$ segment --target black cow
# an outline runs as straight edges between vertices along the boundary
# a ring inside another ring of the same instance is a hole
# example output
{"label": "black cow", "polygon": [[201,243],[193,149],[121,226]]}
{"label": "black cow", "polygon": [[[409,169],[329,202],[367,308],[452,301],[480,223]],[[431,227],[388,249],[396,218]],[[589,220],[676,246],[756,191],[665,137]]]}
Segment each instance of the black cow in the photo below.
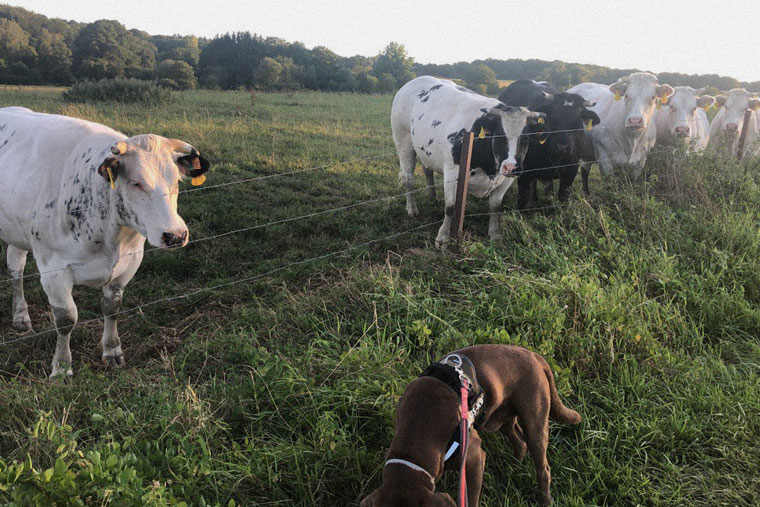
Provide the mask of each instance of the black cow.
{"label": "black cow", "polygon": [[521,168],[518,172],[518,208],[523,210],[531,198],[537,199],[535,180],[545,181],[553,189],[553,179],[561,179],[558,196],[561,201],[567,200],[569,189],[577,173],[579,161],[585,140],[584,129],[590,120],[593,126],[601,122],[596,113],[587,109],[595,104],[587,101],[579,95],[560,92],[545,83],[539,83],[529,80],[518,80],[502,90],[498,99],[505,104],[515,106],[523,106],[533,111],[545,113],[548,136],[545,142],[531,142]]}

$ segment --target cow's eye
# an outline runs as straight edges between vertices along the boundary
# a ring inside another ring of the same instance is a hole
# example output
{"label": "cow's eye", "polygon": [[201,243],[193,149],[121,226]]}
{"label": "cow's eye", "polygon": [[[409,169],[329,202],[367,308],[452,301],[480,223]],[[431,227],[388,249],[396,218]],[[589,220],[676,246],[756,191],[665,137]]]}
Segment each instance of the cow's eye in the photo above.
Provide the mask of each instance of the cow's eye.
{"label": "cow's eye", "polygon": [[142,189],[142,185],[140,182],[134,181],[130,181],[130,186],[137,189]]}

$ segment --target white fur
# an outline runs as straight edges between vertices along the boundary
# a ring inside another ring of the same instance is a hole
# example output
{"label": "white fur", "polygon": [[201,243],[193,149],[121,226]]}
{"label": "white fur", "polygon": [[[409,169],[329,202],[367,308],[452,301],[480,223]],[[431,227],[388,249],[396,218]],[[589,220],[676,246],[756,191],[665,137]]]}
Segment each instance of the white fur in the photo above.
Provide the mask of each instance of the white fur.
{"label": "white fur", "polygon": [[[726,101],[711,123],[709,145],[721,149],[726,149],[735,154],[738,148],[737,144],[743,129],[745,111],[753,98],[750,93],[743,89],[734,89],[724,94]],[[749,123],[743,156],[752,155],[757,155],[759,150],[758,143],[760,135],[760,111],[754,111]],[[735,133],[728,132],[725,127],[730,123],[736,124],[738,128]]]}
{"label": "white fur", "polygon": [[673,95],[669,99],[667,105],[663,105],[660,109],[655,111],[655,120],[658,145],[670,145],[679,138],[678,129],[688,128],[688,147],[691,151],[700,152],[707,148],[709,137],[709,123],[706,113],[699,103],[701,101],[709,106],[714,100],[709,96],[698,96],[696,89],[686,86],[675,86]]}

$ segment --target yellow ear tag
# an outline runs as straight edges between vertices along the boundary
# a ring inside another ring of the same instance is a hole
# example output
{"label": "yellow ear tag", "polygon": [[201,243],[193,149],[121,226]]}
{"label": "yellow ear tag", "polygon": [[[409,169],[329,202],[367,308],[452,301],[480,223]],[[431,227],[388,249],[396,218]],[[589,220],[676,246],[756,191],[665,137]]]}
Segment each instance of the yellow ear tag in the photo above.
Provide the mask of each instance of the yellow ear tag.
{"label": "yellow ear tag", "polygon": [[703,108],[705,112],[708,112],[712,106],[712,104],[708,104],[703,107]]}
{"label": "yellow ear tag", "polygon": [[614,99],[615,101],[619,101],[621,98],[620,92],[617,90],[616,89]]}
{"label": "yellow ear tag", "polygon": [[486,137],[485,131],[483,127],[481,127],[481,129],[478,135],[478,138],[482,139]]}
{"label": "yellow ear tag", "polygon": [[539,117],[537,120],[537,122],[541,124],[545,123],[545,121],[543,117]]}
{"label": "yellow ear tag", "polygon": [[585,130],[590,131],[592,130],[592,120],[588,120],[587,124],[586,122]]}
{"label": "yellow ear tag", "polygon": [[546,141],[546,138],[542,139],[540,139],[539,142],[539,144],[543,145]]}
{"label": "yellow ear tag", "polygon": [[667,104],[668,102],[669,97],[667,96],[662,96],[660,100],[662,104]]}
{"label": "yellow ear tag", "polygon": [[206,176],[202,174],[202,175],[192,178],[191,181],[192,186],[199,186],[203,184],[206,180]]}
{"label": "yellow ear tag", "polygon": [[756,110],[760,109],[760,105],[754,105],[751,109],[754,111],[758,111]]}
{"label": "yellow ear tag", "polygon": [[115,185],[111,168],[110,167],[106,167],[106,170],[109,178],[110,184],[112,190],[115,190]]}

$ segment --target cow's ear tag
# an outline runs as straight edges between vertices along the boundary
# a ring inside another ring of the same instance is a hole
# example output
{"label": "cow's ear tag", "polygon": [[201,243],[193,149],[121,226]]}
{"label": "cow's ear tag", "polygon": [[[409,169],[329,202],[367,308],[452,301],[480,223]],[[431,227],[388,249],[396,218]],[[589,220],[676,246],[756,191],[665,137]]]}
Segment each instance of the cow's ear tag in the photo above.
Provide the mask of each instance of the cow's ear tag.
{"label": "cow's ear tag", "polygon": [[543,117],[539,117],[537,120],[537,122],[541,124],[545,123],[545,121]]}
{"label": "cow's ear tag", "polygon": [[754,111],[758,111],[756,110],[760,109],[760,105],[755,105],[750,108]]}
{"label": "cow's ear tag", "polygon": [[662,104],[667,104],[668,102],[669,97],[666,95],[665,95],[660,99]]}
{"label": "cow's ear tag", "polygon": [[585,129],[585,130],[590,131],[592,130],[592,121],[590,118],[586,124]]}
{"label": "cow's ear tag", "polygon": [[541,139],[539,140],[539,144],[543,145],[546,141],[546,138]]}
{"label": "cow's ear tag", "polygon": [[615,101],[619,101],[621,98],[620,92],[617,90],[616,90],[614,99]]}
{"label": "cow's ear tag", "polygon": [[478,138],[483,139],[485,138],[486,134],[484,129],[481,125],[481,129],[478,135]]}
{"label": "cow's ear tag", "polygon": [[206,180],[206,176],[203,174],[199,175],[201,176],[193,177],[191,181],[192,186],[199,186],[203,184]]}
{"label": "cow's ear tag", "polygon": [[703,108],[705,112],[708,112],[711,108],[714,105],[712,104],[708,104],[703,107]]}
{"label": "cow's ear tag", "polygon": [[115,185],[112,171],[110,167],[106,167],[107,174],[109,178],[110,184],[112,190],[115,190]]}

